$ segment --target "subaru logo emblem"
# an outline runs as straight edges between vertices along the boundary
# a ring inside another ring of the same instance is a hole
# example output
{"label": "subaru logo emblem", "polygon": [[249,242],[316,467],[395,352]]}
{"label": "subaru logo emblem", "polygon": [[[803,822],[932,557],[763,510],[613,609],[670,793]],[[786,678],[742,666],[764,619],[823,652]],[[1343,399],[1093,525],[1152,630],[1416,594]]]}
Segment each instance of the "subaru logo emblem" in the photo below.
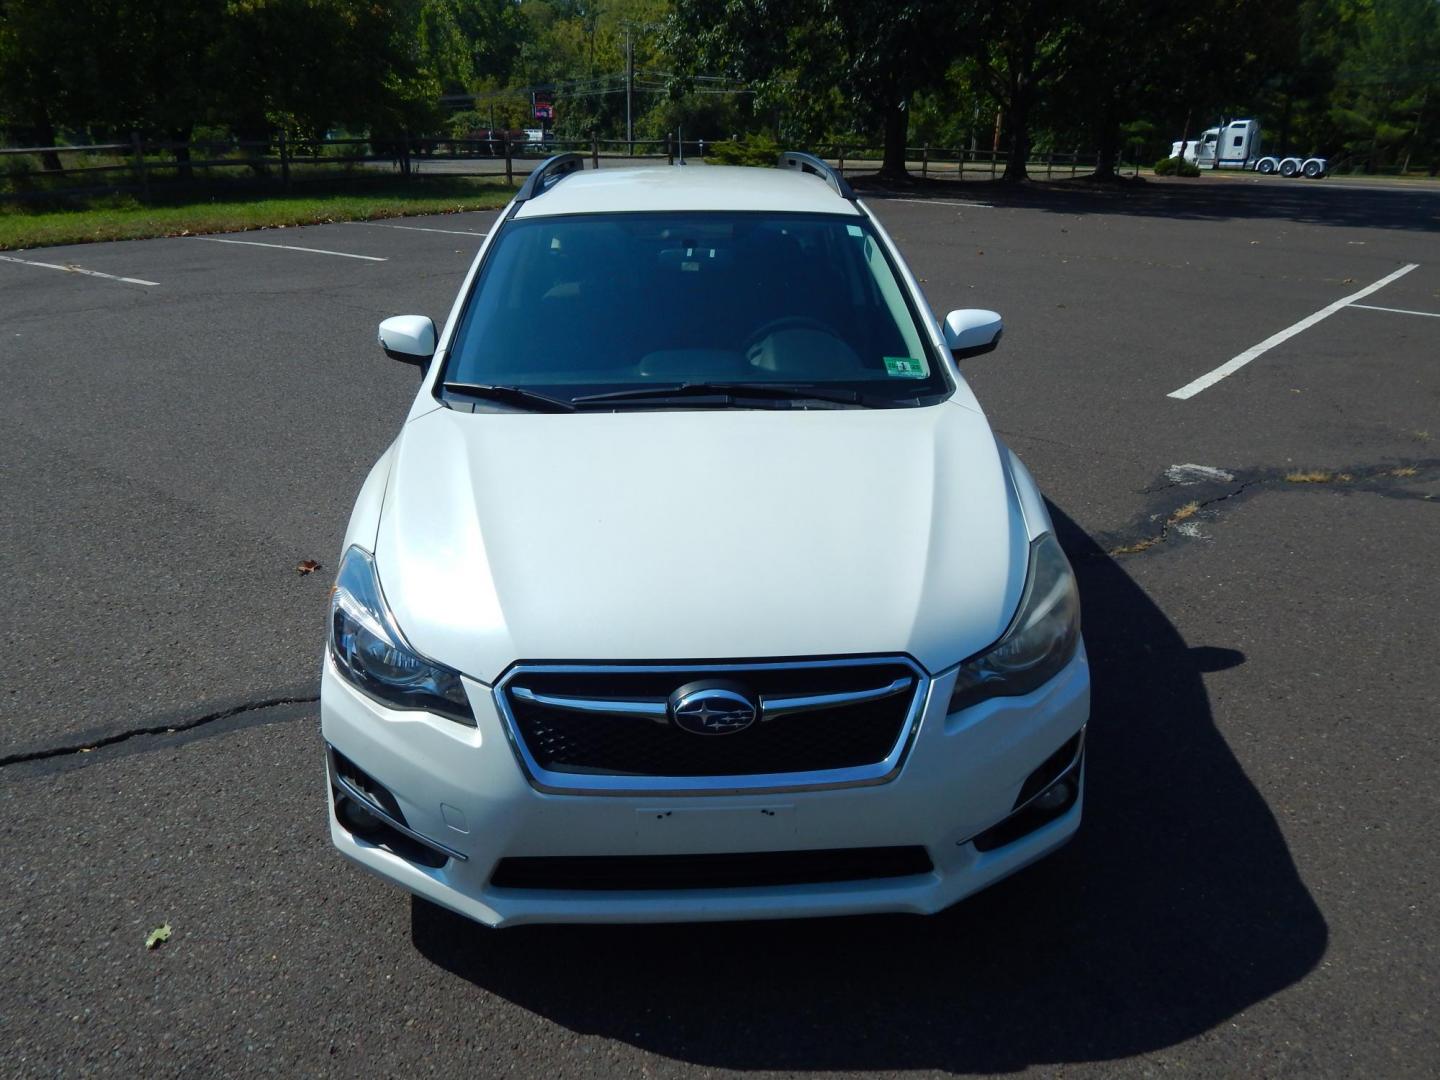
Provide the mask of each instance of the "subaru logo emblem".
{"label": "subaru logo emblem", "polygon": [[676,727],[691,734],[704,735],[722,735],[738,733],[750,727],[757,720],[759,709],[753,698],[741,687],[735,684],[716,681],[689,683],[677,689],[669,699],[670,716]]}

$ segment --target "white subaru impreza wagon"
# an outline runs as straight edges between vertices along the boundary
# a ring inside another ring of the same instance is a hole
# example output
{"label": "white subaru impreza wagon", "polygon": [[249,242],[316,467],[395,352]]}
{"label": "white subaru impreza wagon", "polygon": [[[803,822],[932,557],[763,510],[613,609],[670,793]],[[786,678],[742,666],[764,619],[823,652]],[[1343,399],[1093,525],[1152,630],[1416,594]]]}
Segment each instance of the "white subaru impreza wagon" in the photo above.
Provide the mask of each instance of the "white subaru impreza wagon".
{"label": "white subaru impreza wagon", "polygon": [[379,326],[386,354],[422,366],[422,385],[397,438],[368,475],[350,520],[332,601],[321,699],[333,841],[344,855],[377,874],[484,924],[734,919],[939,910],[1062,846],[1080,825],[1089,680],[1075,581],[1033,478],[993,433],[955,361],[996,347],[1002,323],[993,311],[958,310],[937,321],[893,241],[840,175],[810,155],[786,153],[775,170],[705,167],[586,170],[573,153],[540,164],[486,237],[439,337],[428,317],[395,316]]}

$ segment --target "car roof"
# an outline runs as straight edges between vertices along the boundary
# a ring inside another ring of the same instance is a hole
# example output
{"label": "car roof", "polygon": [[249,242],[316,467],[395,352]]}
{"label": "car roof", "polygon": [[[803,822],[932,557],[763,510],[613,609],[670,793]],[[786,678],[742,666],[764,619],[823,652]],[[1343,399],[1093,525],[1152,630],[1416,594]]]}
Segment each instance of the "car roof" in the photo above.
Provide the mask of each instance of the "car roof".
{"label": "car roof", "polygon": [[861,215],[861,211],[852,200],[841,197],[822,177],[792,169],[697,165],[586,169],[564,175],[539,195],[523,202],[516,214],[516,219],[571,214],[652,211],[773,211]]}

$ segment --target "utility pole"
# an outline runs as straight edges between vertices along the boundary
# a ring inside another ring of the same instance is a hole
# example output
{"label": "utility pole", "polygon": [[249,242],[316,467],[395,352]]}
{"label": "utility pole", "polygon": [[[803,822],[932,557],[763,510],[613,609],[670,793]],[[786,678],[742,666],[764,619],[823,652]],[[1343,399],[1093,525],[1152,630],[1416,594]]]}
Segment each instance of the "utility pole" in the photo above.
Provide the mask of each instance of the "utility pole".
{"label": "utility pole", "polygon": [[633,113],[634,61],[632,31],[627,26],[626,35],[626,117],[627,155],[633,157],[634,150]]}

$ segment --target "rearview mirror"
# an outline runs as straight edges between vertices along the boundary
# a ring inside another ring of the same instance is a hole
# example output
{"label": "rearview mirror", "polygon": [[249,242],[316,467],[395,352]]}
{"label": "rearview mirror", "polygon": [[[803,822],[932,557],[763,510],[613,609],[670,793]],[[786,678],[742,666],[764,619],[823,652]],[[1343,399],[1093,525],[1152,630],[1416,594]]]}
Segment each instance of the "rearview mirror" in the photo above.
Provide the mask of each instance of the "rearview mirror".
{"label": "rearview mirror", "polygon": [[388,318],[380,323],[378,335],[379,343],[388,357],[404,362],[423,365],[427,364],[435,352],[437,336],[433,321],[428,316],[404,315]]}
{"label": "rearview mirror", "polygon": [[945,318],[943,332],[947,345],[958,360],[987,353],[996,348],[1003,333],[1003,320],[997,312],[983,309],[961,309],[950,312]]}

